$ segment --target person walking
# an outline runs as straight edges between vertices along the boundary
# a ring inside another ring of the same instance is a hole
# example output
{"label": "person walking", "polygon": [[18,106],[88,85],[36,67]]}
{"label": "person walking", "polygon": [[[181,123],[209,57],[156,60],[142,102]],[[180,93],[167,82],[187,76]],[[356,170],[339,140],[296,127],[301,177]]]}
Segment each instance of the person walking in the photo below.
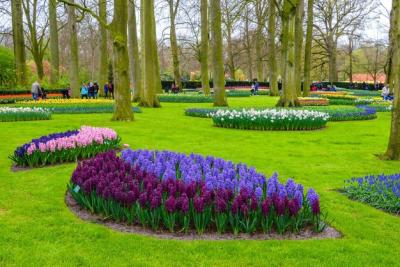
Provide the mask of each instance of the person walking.
{"label": "person walking", "polygon": [[41,87],[38,81],[36,81],[32,84],[31,91],[33,100],[36,101],[39,99],[39,96],[41,92]]}
{"label": "person walking", "polygon": [[99,86],[97,82],[94,82],[93,86],[94,94],[94,98],[97,99],[99,90]]}
{"label": "person walking", "polygon": [[114,86],[112,82],[110,82],[108,86],[108,88],[110,95],[111,98],[114,99]]}
{"label": "person walking", "polygon": [[104,96],[107,100],[108,98],[108,96],[109,88],[107,83],[105,84],[103,90],[104,88]]}

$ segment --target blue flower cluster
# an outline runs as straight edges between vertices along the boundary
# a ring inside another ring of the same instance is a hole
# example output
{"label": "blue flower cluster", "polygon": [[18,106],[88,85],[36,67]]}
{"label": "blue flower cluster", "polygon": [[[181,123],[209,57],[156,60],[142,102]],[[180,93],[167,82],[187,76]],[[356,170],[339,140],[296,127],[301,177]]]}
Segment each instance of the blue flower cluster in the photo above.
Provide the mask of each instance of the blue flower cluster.
{"label": "blue flower cluster", "polygon": [[363,177],[355,178],[350,179],[345,181],[345,191],[348,196],[353,199],[356,199],[369,204],[377,208],[379,208],[392,213],[400,214],[400,174],[396,174],[388,175],[383,174],[379,175],[371,175]]}
{"label": "blue flower cluster", "polygon": [[59,133],[55,133],[35,139],[32,139],[32,141],[25,144],[17,148],[14,153],[15,157],[22,157],[27,153],[27,149],[32,145],[32,143],[36,145],[36,147],[39,147],[39,143],[45,143],[52,140],[65,137],[69,137],[75,135],[76,135],[80,132],[77,130],[72,130],[68,131]]}

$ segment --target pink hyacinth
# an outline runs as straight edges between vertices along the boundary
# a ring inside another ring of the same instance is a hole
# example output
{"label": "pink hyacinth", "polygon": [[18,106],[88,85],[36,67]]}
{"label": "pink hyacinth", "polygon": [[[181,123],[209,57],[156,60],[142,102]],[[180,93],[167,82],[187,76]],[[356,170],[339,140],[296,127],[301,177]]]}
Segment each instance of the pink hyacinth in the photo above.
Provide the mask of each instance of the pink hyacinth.
{"label": "pink hyacinth", "polygon": [[113,140],[117,139],[117,134],[114,130],[107,128],[100,128],[96,127],[82,126],[78,133],[78,134],[67,137],[61,137],[56,139],[50,140],[45,143],[40,143],[38,148],[32,143],[27,150],[27,152],[29,155],[38,149],[43,153],[47,151],[55,152],[56,150],[59,151],[65,149],[72,149],[78,147],[84,147],[90,145],[94,143],[99,144],[104,144],[104,140]]}

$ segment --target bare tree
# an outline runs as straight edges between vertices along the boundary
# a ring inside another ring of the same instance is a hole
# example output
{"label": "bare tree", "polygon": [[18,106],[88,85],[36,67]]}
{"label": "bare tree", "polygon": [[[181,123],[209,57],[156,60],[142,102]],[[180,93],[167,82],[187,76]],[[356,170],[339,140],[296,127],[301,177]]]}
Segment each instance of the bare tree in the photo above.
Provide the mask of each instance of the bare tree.
{"label": "bare tree", "polygon": [[315,16],[314,25],[315,32],[314,37],[314,41],[318,43],[326,52],[329,59],[329,78],[330,82],[335,82],[338,80],[337,65],[337,49],[339,38],[349,33],[349,31],[355,27],[362,28],[364,24],[368,19],[375,6],[375,0],[368,1],[362,0],[316,0],[314,12]]}

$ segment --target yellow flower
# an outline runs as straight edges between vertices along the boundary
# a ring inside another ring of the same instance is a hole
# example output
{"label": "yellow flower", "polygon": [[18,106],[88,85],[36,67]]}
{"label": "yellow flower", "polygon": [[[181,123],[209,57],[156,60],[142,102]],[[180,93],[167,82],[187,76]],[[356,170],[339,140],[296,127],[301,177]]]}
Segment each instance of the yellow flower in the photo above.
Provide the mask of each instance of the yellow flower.
{"label": "yellow flower", "polygon": [[20,101],[17,103],[22,104],[34,104],[43,105],[50,104],[48,105],[61,104],[113,104],[115,100],[107,99],[64,99],[58,98],[60,99],[50,99],[35,101],[31,100],[27,101]]}

